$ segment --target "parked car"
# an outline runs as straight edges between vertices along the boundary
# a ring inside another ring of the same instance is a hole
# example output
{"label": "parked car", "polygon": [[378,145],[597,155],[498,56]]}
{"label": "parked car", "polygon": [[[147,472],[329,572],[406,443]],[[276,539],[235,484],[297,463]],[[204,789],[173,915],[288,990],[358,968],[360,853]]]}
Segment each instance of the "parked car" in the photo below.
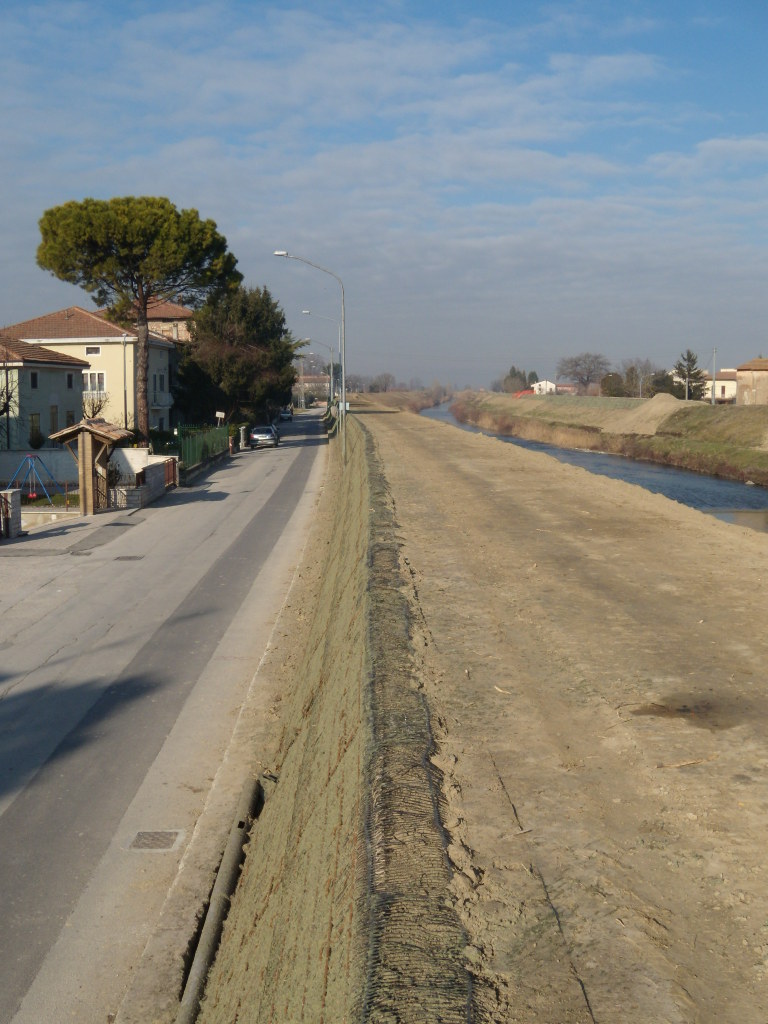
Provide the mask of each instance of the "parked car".
{"label": "parked car", "polygon": [[291,408],[282,408],[279,413],[279,419],[282,421],[292,421],[293,413]]}
{"label": "parked car", "polygon": [[271,424],[252,426],[249,435],[249,444],[251,449],[266,447],[276,447],[279,443],[279,435],[275,428]]}

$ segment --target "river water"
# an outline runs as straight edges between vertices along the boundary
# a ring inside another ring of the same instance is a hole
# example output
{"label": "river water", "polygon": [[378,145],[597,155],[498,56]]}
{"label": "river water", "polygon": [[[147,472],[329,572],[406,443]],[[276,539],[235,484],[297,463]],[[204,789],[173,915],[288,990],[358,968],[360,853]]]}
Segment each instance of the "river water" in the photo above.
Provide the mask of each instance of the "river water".
{"label": "river water", "polygon": [[[559,448],[553,445],[494,434],[488,434],[505,442],[551,455],[561,461],[579,466],[591,472],[632,483],[714,516],[723,521],[763,531],[768,531],[768,490],[761,487],[733,482],[674,468],[603,453]],[[449,423],[459,428],[478,433],[489,433],[476,427],[460,423],[451,415],[449,404],[422,411],[422,415]]]}

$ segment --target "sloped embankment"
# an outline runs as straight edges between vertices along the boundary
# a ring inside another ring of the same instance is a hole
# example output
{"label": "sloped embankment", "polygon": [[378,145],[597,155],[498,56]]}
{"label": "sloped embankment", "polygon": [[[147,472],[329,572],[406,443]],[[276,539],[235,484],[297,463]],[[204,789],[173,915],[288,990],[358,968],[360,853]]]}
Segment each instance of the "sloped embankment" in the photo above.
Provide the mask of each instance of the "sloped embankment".
{"label": "sloped embankment", "polygon": [[472,986],[461,962],[466,939],[447,897],[449,873],[439,819],[440,781],[430,759],[432,742],[426,705],[413,677],[407,602],[400,574],[393,507],[369,437],[358,422],[349,421],[347,466],[342,468],[337,443],[312,543],[325,545],[325,555],[305,603],[309,621],[302,627],[300,609],[287,609],[304,641],[298,650],[294,635],[283,636],[281,681],[285,691],[275,715],[280,737],[273,768],[278,781],[256,825],[199,1018],[202,1024],[230,1024],[234,1020],[339,1022],[347,1020],[466,1021]]}

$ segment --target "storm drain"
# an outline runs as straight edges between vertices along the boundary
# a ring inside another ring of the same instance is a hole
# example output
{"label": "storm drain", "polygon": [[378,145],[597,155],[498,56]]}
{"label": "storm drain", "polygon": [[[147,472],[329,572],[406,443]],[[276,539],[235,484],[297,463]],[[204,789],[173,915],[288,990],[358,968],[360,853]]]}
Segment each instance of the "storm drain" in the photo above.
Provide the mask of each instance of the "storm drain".
{"label": "storm drain", "polygon": [[181,840],[182,832],[178,830],[156,830],[152,831],[139,831],[129,845],[129,849],[150,852],[156,852],[173,850]]}
{"label": "storm drain", "polygon": [[142,555],[122,555],[120,556],[116,556],[115,560],[120,561],[136,561],[141,560],[145,557]]}

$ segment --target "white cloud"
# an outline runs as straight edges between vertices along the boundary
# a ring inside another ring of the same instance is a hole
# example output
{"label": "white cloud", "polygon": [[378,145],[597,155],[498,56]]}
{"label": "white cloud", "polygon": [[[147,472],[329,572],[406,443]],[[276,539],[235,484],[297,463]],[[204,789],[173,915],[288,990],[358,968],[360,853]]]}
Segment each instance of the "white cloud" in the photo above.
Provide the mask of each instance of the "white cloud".
{"label": "white cloud", "polygon": [[712,174],[746,174],[757,170],[763,179],[768,169],[768,134],[762,134],[740,137],[707,139],[697,144],[692,153],[658,153],[649,160],[649,166],[655,173],[668,177],[684,178],[708,176]]}
{"label": "white cloud", "polygon": [[712,124],[727,111],[692,99],[690,79],[707,74],[694,55],[655,48],[669,30],[671,14],[633,19],[589,3],[507,16],[505,4],[455,22],[391,2],[373,12],[347,4],[297,3],[291,9],[237,2],[192,6],[161,0],[155,5],[132,1],[121,15],[88,3],[43,3],[30,12],[13,1],[0,51],[0,75],[10,101],[1,117],[6,145],[0,155],[0,173],[8,184],[0,253],[0,322],[10,322],[62,305],[62,293],[88,306],[86,294],[53,281],[34,267],[38,217],[47,206],[87,195],[162,194],[217,220],[251,285],[266,283],[284,306],[297,335],[309,331],[301,307],[333,314],[338,298],[333,280],[271,257],[274,248],[291,248],[342,273],[347,287],[351,371],[486,383],[514,362],[550,375],[559,356],[588,345],[618,360],[629,352],[668,362],[677,356],[681,331],[696,331],[707,346],[725,334],[742,348],[729,361],[749,358],[765,323],[765,179],[768,137],[746,117],[744,133],[713,137]]}

